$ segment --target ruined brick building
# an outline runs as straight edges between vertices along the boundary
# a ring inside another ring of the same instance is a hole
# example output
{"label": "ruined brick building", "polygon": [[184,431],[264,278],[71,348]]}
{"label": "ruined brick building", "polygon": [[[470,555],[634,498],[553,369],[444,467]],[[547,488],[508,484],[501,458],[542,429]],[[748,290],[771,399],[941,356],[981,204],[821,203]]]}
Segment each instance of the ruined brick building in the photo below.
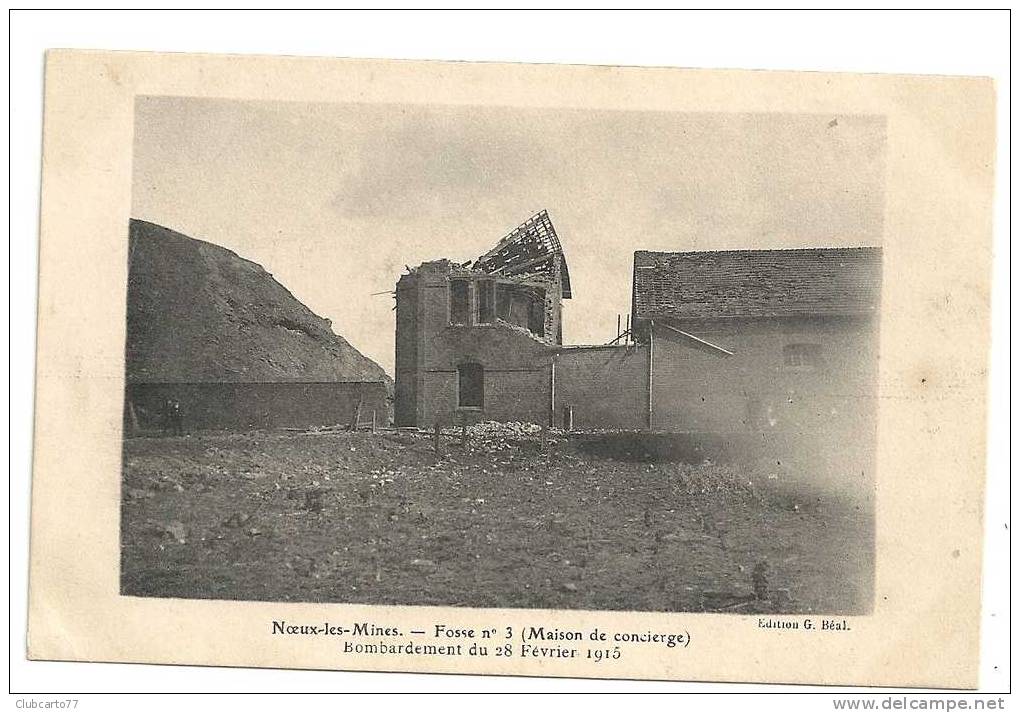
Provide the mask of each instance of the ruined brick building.
{"label": "ruined brick building", "polygon": [[881,276],[881,250],[869,247],[655,253],[635,252],[630,333],[603,346],[574,346],[562,344],[561,300],[572,298],[567,262],[549,215],[543,210],[510,233],[478,260],[461,264],[445,260],[424,263],[400,277],[396,291],[396,347],[395,420],[400,427],[479,420],[510,420],[586,429],[602,428],[680,432],[747,433],[776,431],[824,433],[873,428],[877,370],[877,323]]}

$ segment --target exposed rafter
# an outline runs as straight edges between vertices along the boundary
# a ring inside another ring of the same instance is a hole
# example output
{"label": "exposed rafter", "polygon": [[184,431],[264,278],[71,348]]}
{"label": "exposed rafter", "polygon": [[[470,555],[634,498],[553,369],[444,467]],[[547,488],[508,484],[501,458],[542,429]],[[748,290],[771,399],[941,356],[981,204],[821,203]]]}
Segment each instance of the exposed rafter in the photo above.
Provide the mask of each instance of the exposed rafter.
{"label": "exposed rafter", "polygon": [[557,234],[546,210],[542,210],[520,225],[499,241],[494,248],[482,256],[474,263],[472,268],[503,276],[559,282],[562,298],[571,299],[571,288],[567,264]]}

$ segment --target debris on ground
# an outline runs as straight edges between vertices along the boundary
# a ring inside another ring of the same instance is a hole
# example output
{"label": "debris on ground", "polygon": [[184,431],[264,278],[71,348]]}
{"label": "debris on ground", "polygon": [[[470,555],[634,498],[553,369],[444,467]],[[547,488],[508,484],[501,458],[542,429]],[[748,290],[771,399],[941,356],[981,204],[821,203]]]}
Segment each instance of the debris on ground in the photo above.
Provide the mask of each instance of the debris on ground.
{"label": "debris on ground", "polygon": [[163,529],[164,533],[175,540],[180,544],[186,544],[188,533],[187,527],[182,523],[178,521],[174,521],[167,524]]}
{"label": "debris on ground", "polygon": [[[197,434],[191,439],[129,438],[124,443],[121,592],[134,596],[446,606],[558,608],[568,594],[572,606],[590,610],[687,611],[737,611],[741,613],[860,612],[870,608],[873,560],[871,510],[858,502],[827,497],[822,509],[813,493],[792,490],[787,474],[775,481],[775,461],[760,464],[657,462],[619,460],[582,448],[578,439],[534,424],[481,424],[470,425],[464,448],[454,446],[461,429],[444,434],[444,458],[436,460],[429,434],[348,432],[312,434],[272,432]],[[755,567],[767,561],[768,569],[757,585]]]}
{"label": "debris on ground", "polygon": [[467,430],[469,437],[485,439],[519,439],[534,436],[541,433],[543,427],[534,423],[520,422],[505,422],[485,421],[468,426]]}

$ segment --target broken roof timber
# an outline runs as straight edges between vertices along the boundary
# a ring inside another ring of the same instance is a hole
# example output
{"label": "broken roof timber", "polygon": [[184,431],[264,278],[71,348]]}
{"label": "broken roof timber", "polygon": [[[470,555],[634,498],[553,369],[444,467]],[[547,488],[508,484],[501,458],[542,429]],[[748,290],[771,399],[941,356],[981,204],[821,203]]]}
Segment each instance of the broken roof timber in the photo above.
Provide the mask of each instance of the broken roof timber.
{"label": "broken roof timber", "polygon": [[685,338],[694,342],[699,345],[726,356],[734,356],[734,352],[728,350],[722,347],[695,336],[694,335],[666,324],[653,322],[653,327],[660,327],[671,331]]}
{"label": "broken roof timber", "polygon": [[567,300],[572,297],[568,268],[557,234],[546,210],[542,210],[517,227],[498,242],[490,251],[478,258],[473,267],[493,274],[532,279],[545,279],[559,282],[562,297]]}

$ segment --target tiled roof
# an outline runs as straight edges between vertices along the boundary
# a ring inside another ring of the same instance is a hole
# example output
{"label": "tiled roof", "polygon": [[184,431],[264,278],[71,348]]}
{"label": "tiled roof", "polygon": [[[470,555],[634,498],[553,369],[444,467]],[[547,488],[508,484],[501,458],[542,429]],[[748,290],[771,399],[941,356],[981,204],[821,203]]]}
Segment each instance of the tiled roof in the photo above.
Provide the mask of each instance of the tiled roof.
{"label": "tiled roof", "polygon": [[558,237],[546,210],[542,210],[520,225],[499,241],[495,247],[476,261],[473,268],[507,276],[560,280],[563,299],[571,299],[570,281],[566,261]]}
{"label": "tiled roof", "polygon": [[719,317],[753,317],[815,315],[827,316],[872,314],[878,312],[881,283],[881,247],[858,247],[854,248],[828,248],[686,252],[675,253],[638,251],[634,255],[633,307],[635,319],[693,319]]}

